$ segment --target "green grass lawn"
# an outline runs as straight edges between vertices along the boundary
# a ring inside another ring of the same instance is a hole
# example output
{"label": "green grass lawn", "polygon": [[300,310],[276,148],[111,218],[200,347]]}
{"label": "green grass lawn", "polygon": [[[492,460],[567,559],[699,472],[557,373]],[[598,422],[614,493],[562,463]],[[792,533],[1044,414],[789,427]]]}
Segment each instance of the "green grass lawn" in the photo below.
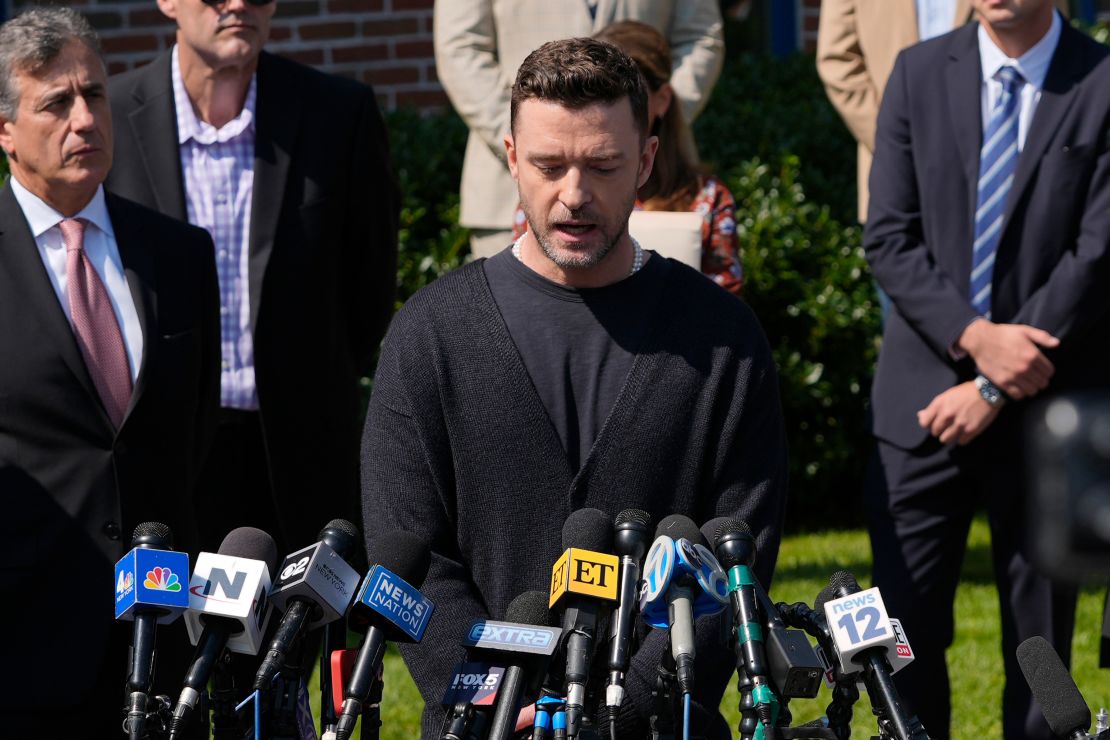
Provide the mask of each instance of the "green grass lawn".
{"label": "green grass lawn", "polygon": [[[1003,673],[999,642],[999,615],[989,556],[989,531],[981,518],[973,524],[962,582],[957,595],[957,639],[948,656],[954,691],[953,718],[953,738],[1001,738],[1000,708]],[[870,581],[870,553],[866,533],[861,530],[791,536],[783,540],[772,597],[776,601],[812,603],[834,571],[841,569],[851,570],[865,587]],[[1094,707],[1110,706],[1110,674],[1097,668],[1102,592],[1093,588],[1081,593],[1073,653],[1073,674],[1088,703]],[[420,698],[398,654],[392,647],[386,658],[382,737],[387,740],[411,740],[419,736]],[[816,700],[794,700],[789,704],[796,724],[821,716],[831,696],[825,688]],[[855,708],[854,735],[865,739],[875,733],[875,723],[865,693]],[[736,690],[728,690],[721,708],[733,728],[739,723]]]}

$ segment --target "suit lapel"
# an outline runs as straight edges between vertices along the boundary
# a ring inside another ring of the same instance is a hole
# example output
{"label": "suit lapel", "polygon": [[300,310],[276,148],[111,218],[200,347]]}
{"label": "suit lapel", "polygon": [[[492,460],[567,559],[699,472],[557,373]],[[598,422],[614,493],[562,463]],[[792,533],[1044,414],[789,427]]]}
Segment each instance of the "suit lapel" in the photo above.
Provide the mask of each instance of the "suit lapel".
{"label": "suit lapel", "polygon": [[264,51],[259,60],[256,110],[254,175],[249,243],[249,270],[251,321],[252,330],[256,327],[264,276],[273,248],[279,217],[284,206],[283,199],[291,155],[295,145],[300,121],[298,104],[299,90],[289,88],[294,82],[288,79],[278,79],[270,56]]}
{"label": "suit lapel", "polygon": [[182,221],[188,220],[178,143],[177,120],[171,77],[171,56],[166,53],[151,63],[149,71],[140,76],[132,92],[137,106],[128,114],[129,123],[142,155],[144,165],[159,211]]}
{"label": "suit lapel", "polygon": [[106,193],[108,207],[125,276],[138,316],[143,337],[143,351],[139,370],[124,422],[141,397],[147,383],[152,354],[156,349],[160,334],[157,313],[156,271],[152,249],[155,240],[144,234],[143,219],[128,211],[127,205],[115,196]]}
{"label": "suit lapel", "polygon": [[1008,198],[1005,212],[1004,231],[1008,225],[1014,209],[1032,180],[1043,154],[1055,135],[1060,123],[1073,103],[1081,73],[1081,60],[1078,53],[1080,47],[1070,35],[1077,32],[1064,24],[1059,42],[1048,71],[1034,115],[1027,134],[1024,146],[1018,160],[1011,192]]}
{"label": "suit lapel", "polygon": [[946,72],[946,86],[948,93],[948,107],[953,129],[953,136],[959,150],[961,166],[964,170],[968,186],[967,201],[968,205],[967,216],[974,214],[976,205],[979,158],[982,138],[981,103],[981,64],[978,51],[977,26],[967,26],[952,37],[949,63]]}
{"label": "suit lapel", "polygon": [[11,278],[11,289],[21,297],[14,302],[23,307],[26,315],[36,322],[49,343],[56,348],[63,361],[86,393],[90,395],[104,422],[110,426],[111,422],[99,400],[99,395],[91,379],[68,318],[63,310],[43,262],[30,229],[10,187],[4,187],[0,192],[0,270],[7,270]]}

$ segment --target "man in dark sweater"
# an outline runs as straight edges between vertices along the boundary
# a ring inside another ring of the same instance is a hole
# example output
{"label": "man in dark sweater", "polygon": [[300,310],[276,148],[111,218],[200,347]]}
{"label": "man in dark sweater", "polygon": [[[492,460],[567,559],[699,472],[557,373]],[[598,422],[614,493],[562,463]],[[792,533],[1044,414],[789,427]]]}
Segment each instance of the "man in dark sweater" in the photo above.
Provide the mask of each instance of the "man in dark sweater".
{"label": "man in dark sweater", "polygon": [[[459,643],[473,618],[501,618],[517,593],[546,587],[559,551],[562,525],[572,511],[590,506],[613,514],[630,507],[645,509],[655,520],[679,512],[701,522],[723,514],[747,521],[758,539],[757,574],[766,585],[775,564],[785,499],[786,456],[776,374],[762,329],[747,306],[694,271],[642,249],[626,231],[637,190],[649,176],[658,140],[648,134],[646,89],[634,62],[609,44],[583,38],[545,44],[521,65],[512,95],[512,133],[504,143],[530,229],[512,248],[451,273],[414,296],[392,322],[379,363],[363,439],[363,503],[368,538],[386,529],[409,529],[429,542],[434,556],[423,590],[438,606],[422,643],[401,650],[426,703],[423,737],[438,737],[444,715],[438,704],[463,652]],[[735,662],[717,618],[698,622],[694,734],[715,738],[731,736],[717,709]],[[667,635],[658,631],[645,638],[634,656],[618,724],[620,737],[644,737],[652,706],[651,689]]]}

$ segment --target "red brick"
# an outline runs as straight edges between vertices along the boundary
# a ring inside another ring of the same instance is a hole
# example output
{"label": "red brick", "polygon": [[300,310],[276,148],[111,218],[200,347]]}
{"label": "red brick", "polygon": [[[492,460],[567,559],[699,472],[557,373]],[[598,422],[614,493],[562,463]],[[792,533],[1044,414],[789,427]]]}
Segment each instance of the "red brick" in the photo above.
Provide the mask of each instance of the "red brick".
{"label": "red brick", "polygon": [[303,64],[318,66],[324,64],[324,55],[322,49],[306,49],[308,50],[290,51],[285,51],[279,53],[283,56]]}
{"label": "red brick", "polygon": [[803,20],[803,30],[807,33],[812,33],[818,31],[819,20],[818,16],[812,15],[806,15]]}
{"label": "red brick", "polygon": [[356,34],[356,25],[352,22],[332,22],[328,23],[305,25],[300,25],[299,30],[300,38],[304,40],[320,40],[350,38]]}
{"label": "red brick", "polygon": [[123,18],[121,14],[113,12],[87,12],[84,15],[93,27],[98,31],[121,28],[123,24]]}
{"label": "red brick", "polygon": [[128,65],[124,62],[120,61],[110,61],[107,66],[109,75],[114,75],[125,71],[128,69]]}
{"label": "red brick", "polygon": [[342,63],[383,60],[388,58],[388,47],[384,44],[366,44],[352,47],[332,47],[333,62]]}
{"label": "red brick", "polygon": [[380,12],[383,10],[384,6],[383,0],[328,0],[327,5],[328,11],[332,13],[357,13]]}
{"label": "red brick", "polygon": [[288,2],[278,3],[275,17],[280,19],[296,17],[317,16],[320,12],[320,3],[315,0],[293,0]]}
{"label": "red brick", "polygon": [[393,0],[392,9],[396,11],[401,10],[432,9],[434,4],[434,0]]}
{"label": "red brick", "polygon": [[130,35],[126,36],[115,36],[103,37],[101,40],[103,51],[108,54],[131,52],[154,51],[158,50],[158,42],[156,37],[152,35]]}
{"label": "red brick", "polygon": [[389,67],[368,69],[363,72],[362,77],[363,81],[376,87],[400,84],[410,84],[420,82],[419,70],[411,66],[403,67]]}
{"label": "red brick", "polygon": [[403,90],[395,92],[395,98],[398,106],[413,106],[419,108],[439,108],[446,107],[449,103],[447,96],[443,91],[437,90]]}
{"label": "red brick", "polygon": [[169,25],[174,22],[165,16],[156,8],[148,8],[144,7],[130,10],[128,17],[129,24],[133,27],[138,26],[158,26]]}
{"label": "red brick", "polygon": [[269,37],[272,41],[279,42],[287,40],[292,37],[292,28],[285,26],[272,26],[270,30],[270,35]]}
{"label": "red brick", "polygon": [[[399,19],[390,19],[365,21],[362,25],[362,34],[367,37],[386,37],[420,33],[420,23],[418,18],[403,18]],[[335,0],[331,0],[334,5]]]}
{"label": "red brick", "polygon": [[419,40],[421,41],[398,42],[395,46],[396,58],[414,58],[427,59],[434,58],[434,47],[432,41],[428,40]]}

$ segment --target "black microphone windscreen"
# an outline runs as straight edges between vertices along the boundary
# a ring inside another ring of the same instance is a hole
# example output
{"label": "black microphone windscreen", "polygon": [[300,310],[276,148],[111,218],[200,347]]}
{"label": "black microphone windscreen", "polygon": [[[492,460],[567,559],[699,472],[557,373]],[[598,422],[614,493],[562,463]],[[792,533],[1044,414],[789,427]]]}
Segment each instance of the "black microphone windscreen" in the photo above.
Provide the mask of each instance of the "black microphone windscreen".
{"label": "black microphone windscreen", "polygon": [[270,534],[253,527],[240,527],[231,531],[223,540],[217,553],[222,555],[262,561],[266,564],[268,573],[274,573],[279,559],[276,543]]}
{"label": "black microphone windscreen", "polygon": [[1077,730],[1087,731],[1091,723],[1091,713],[1073,679],[1054,648],[1040,635],[1026,640],[1019,645],[1016,651],[1017,660],[1034,697],[1041,707],[1046,720],[1053,734],[1062,737],[1069,737]]}
{"label": "black microphone windscreen", "polygon": [[141,523],[134,529],[132,540],[132,547],[146,546],[156,549],[173,550],[173,539],[171,529],[164,523],[151,521]]}
{"label": "black microphone windscreen", "polygon": [[547,593],[539,591],[526,591],[515,597],[506,610],[505,621],[521,624],[545,626],[549,624],[550,618],[548,605],[549,597]]}
{"label": "black microphone windscreen", "polygon": [[627,509],[620,512],[616,517],[614,521],[614,526],[619,527],[626,524],[633,523],[642,525],[646,527],[650,526],[651,518],[647,512],[637,509]]}
{"label": "black microphone windscreen", "polygon": [[431,554],[428,545],[415,535],[403,530],[395,530],[376,535],[367,542],[368,566],[381,565],[417,589],[421,587],[429,571]]}
{"label": "black microphone windscreen", "polygon": [[676,540],[685,538],[694,544],[701,544],[708,548],[708,542],[699,529],[694,521],[684,515],[672,514],[661,520],[657,526],[655,534],[657,538],[664,535]]}
{"label": "black microphone windscreen", "polygon": [[342,519],[332,519],[319,533],[318,540],[324,542],[336,552],[343,560],[348,560],[359,544],[361,535],[357,527],[349,521]]}
{"label": "black microphone windscreen", "polygon": [[[750,528],[744,521],[732,518],[722,517],[712,521],[719,522],[712,535],[712,541],[716,543],[724,537],[730,535],[739,535],[755,541]],[[701,530],[705,532],[708,525]]]}
{"label": "black microphone windscreen", "polygon": [[823,613],[825,602],[858,592],[862,590],[853,574],[845,570],[835,572],[830,578],[828,585],[821,592],[814,604],[814,610]]}
{"label": "black microphone windscreen", "polygon": [[578,548],[597,552],[608,553],[612,549],[613,535],[613,527],[611,518],[600,510],[592,508],[584,508],[572,512],[568,517],[562,529],[562,549]]}

